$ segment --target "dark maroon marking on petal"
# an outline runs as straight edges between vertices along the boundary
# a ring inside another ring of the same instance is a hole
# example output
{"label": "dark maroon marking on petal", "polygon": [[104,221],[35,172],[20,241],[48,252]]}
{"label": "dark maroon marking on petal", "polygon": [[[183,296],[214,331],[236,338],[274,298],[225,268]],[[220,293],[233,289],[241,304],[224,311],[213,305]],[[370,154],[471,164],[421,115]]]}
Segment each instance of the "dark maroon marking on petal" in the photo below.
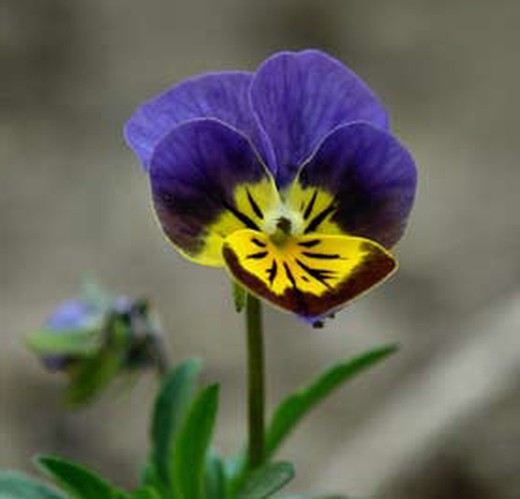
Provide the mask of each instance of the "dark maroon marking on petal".
{"label": "dark maroon marking on petal", "polygon": [[254,244],[259,247],[264,248],[267,246],[267,245],[258,239],[256,238],[252,238],[251,241]]}
{"label": "dark maroon marking on petal", "polygon": [[316,259],[327,260],[340,259],[345,260],[349,258],[342,257],[338,254],[333,254],[319,253],[304,251],[301,254],[309,258]]}
{"label": "dark maroon marking on petal", "polygon": [[281,295],[275,295],[271,290],[267,282],[260,279],[242,267],[237,256],[228,246],[224,245],[223,254],[228,267],[234,276],[244,285],[260,296],[287,311],[295,313],[309,320],[318,320],[335,312],[344,306],[351,300],[367,290],[390,274],[395,267],[395,261],[382,252],[375,252],[369,255],[366,260],[362,262],[357,266],[353,275],[349,275],[331,290],[326,290],[323,295],[317,297],[314,293],[304,292],[297,288],[290,287]]}
{"label": "dark maroon marking on petal", "polygon": [[247,256],[248,259],[254,259],[259,260],[264,258],[268,255],[268,251],[263,251],[255,253]]}
{"label": "dark maroon marking on petal", "polygon": [[278,266],[276,260],[273,260],[272,266],[267,270],[268,277],[270,285],[272,286],[277,274]]}
{"label": "dark maroon marking on petal", "polygon": [[255,214],[258,218],[263,219],[264,217],[263,213],[249,191],[250,190],[246,190],[248,200]]}
{"label": "dark maroon marking on petal", "polygon": [[321,239],[312,239],[312,240],[301,242],[298,243],[298,245],[306,248],[311,248],[321,243]]}
{"label": "dark maroon marking on petal", "polygon": [[297,306],[302,314],[306,315],[308,308],[305,299],[304,295],[297,285],[295,278],[286,262],[283,263],[285,271],[287,277],[291,283],[294,293]]}
{"label": "dark maroon marking on petal", "polygon": [[310,216],[314,207],[317,197],[318,193],[317,189],[315,189],[312,198],[307,206],[303,215],[304,220],[307,220]]}
{"label": "dark maroon marking on petal", "polygon": [[309,282],[309,278],[307,276],[303,275],[302,277],[301,275],[302,280],[306,282]]}
{"label": "dark maroon marking on petal", "polygon": [[328,215],[332,213],[337,210],[335,203],[331,202],[328,207],[323,210],[317,215],[313,218],[304,231],[305,234],[307,234],[315,231]]}
{"label": "dark maroon marking on petal", "polygon": [[333,289],[327,281],[327,280],[332,278],[336,272],[330,270],[322,269],[314,269],[306,265],[298,259],[295,259],[297,265],[301,268],[316,280],[325,286],[329,289]]}

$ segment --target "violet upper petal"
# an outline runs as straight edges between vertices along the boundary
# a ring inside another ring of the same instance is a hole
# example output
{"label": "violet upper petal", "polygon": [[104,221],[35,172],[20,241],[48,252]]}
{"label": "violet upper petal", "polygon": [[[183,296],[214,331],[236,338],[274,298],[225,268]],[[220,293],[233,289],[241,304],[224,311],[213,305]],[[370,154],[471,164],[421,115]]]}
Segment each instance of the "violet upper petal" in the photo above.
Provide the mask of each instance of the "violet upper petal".
{"label": "violet upper petal", "polygon": [[[302,168],[288,196],[308,217],[308,231],[327,232],[336,227],[343,233],[373,240],[388,248],[394,245],[402,236],[415,195],[417,176],[415,164],[407,150],[391,135],[366,123],[354,123],[337,128],[326,137],[313,156]],[[330,202],[324,202],[328,195]]]}
{"label": "violet upper petal", "polygon": [[[138,109],[126,124],[124,133],[126,141],[142,162],[144,167],[148,169],[153,150],[162,138],[174,127],[182,122],[198,118],[210,117],[216,118],[253,137],[259,133],[250,109],[249,98],[249,88],[252,78],[252,72],[231,71],[207,74],[189,79],[173,87],[142,105]],[[262,143],[265,139],[257,141]],[[263,149],[260,143],[259,149]]]}
{"label": "violet upper petal", "polygon": [[251,86],[251,102],[260,126],[266,133],[272,144],[277,164],[270,168],[276,171],[277,184],[282,187],[286,186],[294,177],[303,161],[308,158],[322,139],[333,129],[342,124],[355,121],[366,121],[377,127],[386,128],[388,123],[386,111],[375,95],[365,83],[349,69],[335,59],[318,50],[307,50],[299,52],[282,52],[273,56],[262,64],[257,71]]}
{"label": "violet upper petal", "polygon": [[273,179],[255,151],[247,137],[220,121],[209,118],[195,120],[181,124],[169,132],[156,147],[150,163],[150,178],[155,207],[164,231],[185,256],[201,264],[223,266],[222,251],[223,240],[234,231],[246,228],[259,230],[265,212],[280,200]]}

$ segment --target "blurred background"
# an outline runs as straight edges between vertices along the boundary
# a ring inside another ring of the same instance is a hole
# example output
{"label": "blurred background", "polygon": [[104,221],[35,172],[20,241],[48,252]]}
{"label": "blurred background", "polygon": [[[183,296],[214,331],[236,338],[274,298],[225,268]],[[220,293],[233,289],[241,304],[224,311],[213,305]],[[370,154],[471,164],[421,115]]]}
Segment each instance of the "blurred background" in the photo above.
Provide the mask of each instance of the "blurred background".
{"label": "blurred background", "polygon": [[124,294],[150,297],[162,313],[172,359],[201,356],[206,362],[205,378],[223,382],[223,400],[217,439],[220,450],[231,454],[245,438],[243,319],[234,313],[224,272],[195,266],[181,259],[165,241],[151,209],[146,177],[122,138],[122,125],[139,103],[185,77],[204,71],[224,69],[252,69],[277,49],[322,48],[348,64],[378,93],[390,111],[395,132],[412,152],[420,169],[420,186],[408,233],[397,250],[402,270],[387,284],[342,313],[322,331],[307,328],[292,317],[273,310],[266,311],[270,407],[287,391],[301,385],[330,362],[384,342],[400,342],[401,353],[350,385],[316,411],[282,450],[282,457],[296,461],[298,475],[291,490],[340,492],[389,499],[518,499],[520,495],[520,229],[519,205],[520,107],[516,96],[520,85],[520,4],[514,1],[342,0],[316,1],[176,0],[4,0],[0,9],[0,44],[2,97],[0,187],[0,306],[2,323],[0,357],[0,467],[31,470],[30,456],[39,451],[58,453],[94,466],[122,485],[132,485],[147,448],[147,419],[156,381],[152,373],[124,392],[114,387],[93,406],[75,413],[65,412],[59,403],[64,380],[45,372],[23,345],[24,333],[38,327],[57,302],[74,295],[85,272],[99,276],[107,286]]}

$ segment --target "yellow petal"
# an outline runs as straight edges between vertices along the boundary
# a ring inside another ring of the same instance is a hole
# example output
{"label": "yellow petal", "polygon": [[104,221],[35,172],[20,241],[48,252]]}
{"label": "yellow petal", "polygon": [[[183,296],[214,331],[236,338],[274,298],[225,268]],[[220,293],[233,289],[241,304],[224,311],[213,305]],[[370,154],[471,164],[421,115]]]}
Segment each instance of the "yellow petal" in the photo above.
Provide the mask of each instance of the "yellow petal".
{"label": "yellow petal", "polygon": [[314,234],[290,237],[282,244],[275,245],[266,234],[248,229],[235,232],[225,239],[223,249],[224,260],[232,276],[256,295],[283,309],[312,320],[322,317],[340,308],[351,300],[364,293],[388,277],[395,269],[397,265],[392,255],[379,244],[364,238],[345,236]]}
{"label": "yellow petal", "polygon": [[[188,251],[179,244],[175,245],[182,255],[194,263],[209,266],[224,266],[222,255],[223,242],[229,234],[250,227],[259,229],[263,223],[265,214],[279,204],[279,195],[273,180],[269,177],[258,182],[240,184],[235,187],[230,201],[225,204],[225,209],[212,220],[203,230],[199,230],[197,245]],[[188,231],[186,238],[191,237],[193,231]],[[198,228],[196,227],[191,229],[196,232]],[[207,218],[211,218],[210,212]]]}

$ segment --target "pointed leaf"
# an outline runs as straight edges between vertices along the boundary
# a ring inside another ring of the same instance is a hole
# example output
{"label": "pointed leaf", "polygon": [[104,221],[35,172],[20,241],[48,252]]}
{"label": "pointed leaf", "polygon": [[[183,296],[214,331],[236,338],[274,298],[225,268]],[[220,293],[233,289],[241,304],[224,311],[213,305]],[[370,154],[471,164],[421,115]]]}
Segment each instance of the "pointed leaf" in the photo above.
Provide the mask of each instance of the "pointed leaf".
{"label": "pointed leaf", "polygon": [[64,499],[64,496],[60,494],[46,485],[22,473],[6,471],[0,473],[0,499]]}
{"label": "pointed leaf", "polygon": [[205,499],[225,499],[225,475],[223,462],[219,456],[211,451],[206,461],[205,482]]}
{"label": "pointed leaf", "polygon": [[171,467],[174,487],[179,498],[186,499],[204,499],[204,468],[217,414],[218,406],[219,389],[218,385],[211,385],[200,392],[192,404],[179,432],[176,440],[171,462]]}
{"label": "pointed leaf", "polygon": [[237,499],[263,499],[269,497],[283,487],[295,477],[294,467],[291,463],[285,462],[269,463],[262,468],[250,474],[246,479],[240,488],[237,495]]}
{"label": "pointed leaf", "polygon": [[397,350],[396,345],[390,345],[368,351],[356,357],[335,365],[328,369],[320,375],[306,388],[300,390],[283,400],[277,409],[268,428],[266,442],[266,454],[271,457],[282,442],[306,414],[333,391],[365,370],[384,359]]}
{"label": "pointed leaf", "polygon": [[180,364],[167,375],[161,385],[155,402],[150,433],[152,444],[151,461],[150,465],[154,469],[147,475],[156,477],[166,487],[171,481],[169,465],[176,436],[190,406],[196,390],[197,380],[201,367],[200,360],[190,359]]}
{"label": "pointed leaf", "polygon": [[52,479],[63,488],[75,499],[114,499],[121,496],[123,492],[110,484],[96,473],[78,464],[53,456],[41,455],[36,457],[36,463],[39,469],[47,476]]}

